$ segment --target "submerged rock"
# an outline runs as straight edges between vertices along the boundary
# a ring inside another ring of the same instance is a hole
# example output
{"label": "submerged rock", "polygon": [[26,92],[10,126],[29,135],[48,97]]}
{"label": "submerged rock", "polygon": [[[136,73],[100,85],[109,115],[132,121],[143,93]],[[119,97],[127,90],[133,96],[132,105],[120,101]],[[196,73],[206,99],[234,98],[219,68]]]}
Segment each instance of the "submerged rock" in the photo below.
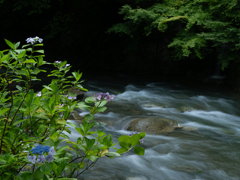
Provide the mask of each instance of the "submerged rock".
{"label": "submerged rock", "polygon": [[149,104],[142,104],[141,106],[144,108],[166,108],[166,106],[165,105],[161,105]]}
{"label": "submerged rock", "polygon": [[151,134],[161,134],[165,133],[172,132],[178,124],[176,121],[170,119],[162,118],[155,118],[151,117],[149,118],[142,118],[134,119],[130,124],[127,129],[128,130],[132,131],[145,132]]}
{"label": "submerged rock", "polygon": [[143,177],[129,177],[125,180],[147,180],[147,178]]}
{"label": "submerged rock", "polygon": [[70,114],[68,119],[73,120],[82,120],[85,118],[81,116],[80,116],[78,112],[74,111],[73,110]]}
{"label": "submerged rock", "polygon": [[185,106],[183,106],[176,109],[180,110],[179,111],[183,113],[187,111],[189,112],[195,110],[193,108]]}

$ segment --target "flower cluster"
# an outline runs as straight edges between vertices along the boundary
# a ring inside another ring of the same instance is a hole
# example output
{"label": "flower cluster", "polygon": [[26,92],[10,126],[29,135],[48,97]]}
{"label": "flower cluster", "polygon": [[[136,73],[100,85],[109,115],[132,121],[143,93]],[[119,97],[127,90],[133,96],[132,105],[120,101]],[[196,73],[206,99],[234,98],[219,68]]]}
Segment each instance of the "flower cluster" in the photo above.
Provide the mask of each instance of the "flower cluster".
{"label": "flower cluster", "polygon": [[[138,132],[134,132],[130,134],[129,135],[129,136],[133,136],[135,134],[140,134]],[[139,142],[142,143],[143,143],[143,139],[140,139]]]}
{"label": "flower cluster", "polygon": [[[45,146],[39,145],[37,146],[31,150],[31,151],[33,155],[31,156],[29,156],[29,152],[28,151],[28,156],[27,156],[29,161],[34,164],[37,162],[38,163],[44,163],[46,161],[49,163],[54,160],[54,156],[52,156],[56,154],[56,153],[54,149],[54,147]],[[48,154],[45,158],[44,153],[47,153],[48,151]],[[38,158],[36,155],[35,154],[39,155],[38,156]],[[36,156],[37,157],[37,161],[36,158]]]}
{"label": "flower cluster", "polygon": [[42,43],[43,39],[42,39],[37,36],[34,38],[30,37],[26,39],[27,43],[35,44],[38,40],[39,43]]}
{"label": "flower cluster", "polygon": [[[61,68],[66,68],[66,67],[70,66],[70,64],[67,64]],[[62,62],[60,61],[54,61],[58,64],[60,64]]]}
{"label": "flower cluster", "polygon": [[[76,97],[71,97],[73,96],[64,95],[69,99],[76,99]],[[40,97],[41,96],[41,92],[39,92],[35,95],[38,96]]]}
{"label": "flower cluster", "polygon": [[108,103],[110,101],[112,101],[110,100],[114,98],[114,95],[109,95],[108,91],[107,93],[105,93],[99,92],[101,93],[97,93],[97,99],[95,96],[95,94],[93,98],[95,102],[96,99],[99,100],[106,99]]}
{"label": "flower cluster", "polygon": [[64,95],[69,99],[76,99],[76,97],[71,97],[73,96]]}
{"label": "flower cluster", "polygon": [[39,154],[40,155],[46,152],[49,152],[50,147],[49,146],[45,146],[39,145],[37,146],[31,150],[32,154]]}

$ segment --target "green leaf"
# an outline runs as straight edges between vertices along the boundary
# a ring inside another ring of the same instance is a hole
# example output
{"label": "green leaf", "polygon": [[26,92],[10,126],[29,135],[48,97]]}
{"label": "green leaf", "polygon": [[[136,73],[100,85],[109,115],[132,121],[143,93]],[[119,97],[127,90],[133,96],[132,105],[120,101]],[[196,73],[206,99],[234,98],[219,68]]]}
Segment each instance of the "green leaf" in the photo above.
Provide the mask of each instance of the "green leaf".
{"label": "green leaf", "polygon": [[86,103],[94,103],[96,101],[93,100],[93,96],[89,97],[88,96],[85,100]]}
{"label": "green leaf", "polygon": [[90,114],[94,114],[93,115],[97,113],[99,111],[96,111],[97,108],[96,107],[92,107],[90,111]]}
{"label": "green leaf", "polygon": [[16,49],[14,44],[8,40],[6,39],[4,39],[7,45],[13,49],[14,51]]}
{"label": "green leaf", "polygon": [[50,147],[54,146],[54,141],[52,139],[48,139],[42,144],[45,146],[50,146]]}
{"label": "green leaf", "polygon": [[38,180],[42,179],[44,174],[41,172],[40,167],[34,172],[33,176],[34,180]]}
{"label": "green leaf", "polygon": [[111,134],[109,134],[103,138],[103,144],[108,146],[109,148],[112,144],[112,141]]}
{"label": "green leaf", "polygon": [[18,54],[18,57],[19,59],[23,57],[26,53],[25,49],[23,52],[22,50],[22,52]]}
{"label": "green leaf", "polygon": [[119,157],[121,155],[119,153],[115,152],[108,152],[103,155],[110,156]]}
{"label": "green leaf", "polygon": [[145,149],[143,147],[139,146],[135,146],[134,149],[135,154],[140,155],[144,155],[145,151]]}
{"label": "green leaf", "polygon": [[[107,104],[107,100],[102,100],[100,101],[99,101],[95,103],[95,107],[102,107]],[[101,111],[100,110],[100,112],[101,112]]]}
{"label": "green leaf", "polygon": [[85,136],[85,132],[84,129],[80,127],[81,128],[76,128],[78,127],[74,128],[83,136]]}
{"label": "green leaf", "polygon": [[82,101],[76,104],[78,105],[75,107],[83,110],[90,110],[91,108],[91,106],[85,102]]}
{"label": "green leaf", "polygon": [[44,50],[37,50],[33,51],[36,52],[44,54]]}
{"label": "green leaf", "polygon": [[85,163],[84,162],[80,162],[79,164],[79,168],[82,169],[85,167]]}
{"label": "green leaf", "polygon": [[49,90],[53,91],[53,89],[48,86],[44,85],[42,86]]}
{"label": "green leaf", "polygon": [[0,115],[1,115],[8,111],[10,108],[6,108],[2,110],[0,110]]}
{"label": "green leaf", "polygon": [[56,124],[61,124],[65,125],[66,124],[66,120],[64,119],[56,119],[55,122],[56,120]]}
{"label": "green leaf", "polygon": [[139,134],[134,134],[131,138],[131,145],[134,146],[138,144],[139,144],[140,136]]}
{"label": "green leaf", "polygon": [[20,43],[21,42],[17,42],[15,45],[15,49],[17,49],[19,47]]}
{"label": "green leaf", "polygon": [[90,149],[91,149],[91,148],[94,144],[95,143],[95,139],[89,139],[85,137],[85,140],[87,144],[87,148]]}
{"label": "green leaf", "polygon": [[84,116],[84,118],[86,121],[90,121],[94,119],[95,117],[95,116],[91,114],[88,114]]}
{"label": "green leaf", "polygon": [[18,85],[16,85],[16,88],[21,91],[22,91],[22,87]]}
{"label": "green leaf", "polygon": [[131,137],[130,137],[126,135],[123,135],[119,137],[118,140],[120,142],[132,143],[131,142]]}
{"label": "green leaf", "polygon": [[7,60],[7,59],[9,56],[9,54],[7,54],[3,56],[0,61],[0,64],[6,60]]}
{"label": "green leaf", "polygon": [[73,127],[76,127],[76,124],[68,122],[65,124],[67,124]]}
{"label": "green leaf", "polygon": [[21,123],[22,122],[26,121],[27,120],[29,119],[25,119],[23,120],[15,121],[13,124],[13,126],[15,126]]}
{"label": "green leaf", "polygon": [[51,163],[46,163],[42,165],[42,171],[44,174],[48,174],[52,171],[53,167],[53,164]]}
{"label": "green leaf", "polygon": [[108,107],[99,107],[95,110],[99,112],[104,112],[107,108]]}
{"label": "green leaf", "polygon": [[70,147],[68,146],[64,146],[60,148],[57,150],[57,152],[58,154],[65,150],[66,149]]}
{"label": "green leaf", "polygon": [[146,133],[145,132],[141,132],[140,134],[139,132],[140,138],[141,139],[143,139],[145,137]]}
{"label": "green leaf", "polygon": [[93,162],[100,157],[93,155],[90,156],[86,156],[86,158]]}
{"label": "green leaf", "polygon": [[125,148],[121,148],[117,150],[117,153],[121,154],[127,152],[129,150]]}
{"label": "green leaf", "polygon": [[33,59],[29,59],[23,62],[24,63],[35,63],[37,62]]}
{"label": "green leaf", "polygon": [[123,142],[119,142],[119,144],[122,148],[129,149],[131,145],[129,143]]}
{"label": "green leaf", "polygon": [[35,44],[34,46],[43,46],[43,43],[39,44]]}
{"label": "green leaf", "polygon": [[27,70],[23,69],[25,70],[18,70],[14,72],[18,75],[23,75],[28,76],[28,74]]}

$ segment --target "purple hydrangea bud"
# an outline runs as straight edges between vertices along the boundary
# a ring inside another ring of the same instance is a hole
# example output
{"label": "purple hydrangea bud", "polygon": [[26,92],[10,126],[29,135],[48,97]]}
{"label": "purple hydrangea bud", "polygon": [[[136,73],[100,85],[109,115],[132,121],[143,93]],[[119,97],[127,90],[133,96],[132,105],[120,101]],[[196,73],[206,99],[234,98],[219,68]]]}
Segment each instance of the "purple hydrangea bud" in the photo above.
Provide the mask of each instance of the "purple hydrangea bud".
{"label": "purple hydrangea bud", "polygon": [[71,65],[69,64],[67,64],[63,67],[65,68]]}
{"label": "purple hydrangea bud", "polygon": [[108,103],[110,101],[112,101],[110,100],[114,98],[114,95],[109,95],[108,91],[107,93],[105,93],[99,92],[101,93],[97,93],[97,99],[99,100],[106,99]]}
{"label": "purple hydrangea bud", "polygon": [[41,92],[39,92],[35,95],[37,96],[41,96]]}
{"label": "purple hydrangea bud", "polygon": [[62,62],[60,61],[54,61],[59,64]]}
{"label": "purple hydrangea bud", "polygon": [[76,97],[72,97],[67,95],[64,95],[69,99],[76,99]]}
{"label": "purple hydrangea bud", "polygon": [[28,151],[28,156],[27,156],[29,161],[34,164],[36,163],[36,155],[30,156],[29,157],[29,153]]}
{"label": "purple hydrangea bud", "polygon": [[38,41],[40,43],[44,40],[42,39],[37,36],[34,38],[30,37],[26,39],[27,43],[29,43],[33,44],[37,42]]}
{"label": "purple hydrangea bud", "polygon": [[46,162],[45,161],[45,158],[43,154],[41,155],[39,155],[37,159],[37,162],[42,163]]}
{"label": "purple hydrangea bud", "polygon": [[54,149],[54,146],[53,146],[49,149],[49,153],[51,153],[53,155],[57,154],[56,153]]}
{"label": "purple hydrangea bud", "polygon": [[54,158],[53,154],[49,152],[49,153],[46,157],[47,162],[49,163],[53,161],[54,159]]}
{"label": "purple hydrangea bud", "polygon": [[40,43],[42,43],[43,39],[41,38],[39,38],[38,41]]}

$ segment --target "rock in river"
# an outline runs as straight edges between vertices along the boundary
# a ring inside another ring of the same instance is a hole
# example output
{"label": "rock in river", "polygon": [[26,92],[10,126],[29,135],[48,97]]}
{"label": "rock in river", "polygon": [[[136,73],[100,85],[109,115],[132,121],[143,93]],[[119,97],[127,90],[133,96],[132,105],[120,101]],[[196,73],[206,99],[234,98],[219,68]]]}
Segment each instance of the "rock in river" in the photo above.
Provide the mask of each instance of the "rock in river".
{"label": "rock in river", "polygon": [[130,124],[127,129],[127,130],[141,132],[145,132],[149,134],[161,134],[165,133],[172,132],[178,124],[176,121],[170,119],[162,118],[158,118],[150,117],[148,118],[142,118],[134,119]]}

